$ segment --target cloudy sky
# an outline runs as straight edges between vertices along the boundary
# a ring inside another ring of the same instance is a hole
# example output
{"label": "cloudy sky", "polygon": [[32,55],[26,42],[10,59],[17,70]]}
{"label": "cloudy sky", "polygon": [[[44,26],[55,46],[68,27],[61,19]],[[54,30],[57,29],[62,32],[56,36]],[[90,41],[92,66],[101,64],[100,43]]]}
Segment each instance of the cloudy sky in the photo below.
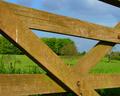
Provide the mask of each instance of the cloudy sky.
{"label": "cloudy sky", "polygon": [[[115,7],[111,5],[106,4],[97,0],[6,0],[4,1],[11,2],[17,4],[23,5],[24,6],[31,7],[37,9],[46,11],[58,14],[67,16],[76,18],[87,21],[102,25],[106,26],[113,27],[120,21],[120,8]],[[79,51],[86,51],[88,50],[98,42],[96,41],[90,40],[79,38],[67,36],[73,40],[74,40],[76,44]],[[63,37],[61,38],[67,37],[63,35],[61,35],[55,34],[42,32],[34,31],[38,36],[45,37]],[[119,50],[120,48],[118,45],[116,48],[116,50]]]}

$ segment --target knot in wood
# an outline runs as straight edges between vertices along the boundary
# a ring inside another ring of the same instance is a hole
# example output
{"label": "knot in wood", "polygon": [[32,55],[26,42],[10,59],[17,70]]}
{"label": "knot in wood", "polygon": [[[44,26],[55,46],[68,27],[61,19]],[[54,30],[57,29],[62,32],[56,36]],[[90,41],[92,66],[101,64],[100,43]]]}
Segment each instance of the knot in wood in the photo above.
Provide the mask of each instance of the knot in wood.
{"label": "knot in wood", "polygon": [[120,39],[120,35],[118,35],[118,39]]}
{"label": "knot in wood", "polygon": [[77,81],[77,86],[80,87],[80,81]]}
{"label": "knot in wood", "polygon": [[80,81],[77,81],[77,85],[79,89],[80,94],[79,92],[80,96],[82,96],[81,90],[81,86]]}

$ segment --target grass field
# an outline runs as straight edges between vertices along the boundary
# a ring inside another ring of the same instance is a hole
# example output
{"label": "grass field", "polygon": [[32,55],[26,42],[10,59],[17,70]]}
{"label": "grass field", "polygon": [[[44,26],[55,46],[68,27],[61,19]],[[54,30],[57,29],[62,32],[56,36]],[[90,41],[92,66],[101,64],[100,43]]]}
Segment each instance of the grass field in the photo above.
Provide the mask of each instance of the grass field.
{"label": "grass field", "polygon": [[11,74],[9,73],[14,74],[31,74],[40,73],[44,73],[46,72],[37,66],[39,65],[36,64],[26,56],[24,55],[0,55],[0,73],[2,73],[9,74],[7,73]]}
{"label": "grass field", "polygon": [[109,62],[108,63],[108,58],[103,58],[93,69],[92,67],[91,73],[101,73],[114,74],[120,73],[120,60],[112,60]]}
{"label": "grass field", "polygon": [[[26,56],[24,55],[0,55],[0,73],[3,74],[1,73],[8,74],[33,74],[46,73],[45,71],[38,67],[38,65],[36,64]],[[108,63],[108,58],[104,57],[95,67],[91,69],[90,73],[96,74],[99,73],[116,74],[119,74],[120,72],[120,60],[112,60],[109,62]],[[71,67],[75,65],[82,56],[75,56],[73,57],[63,56],[61,57],[60,57],[65,63],[66,64]],[[101,96],[120,96],[120,88],[116,88],[118,89],[113,89],[99,90],[99,93],[101,93]],[[75,96],[71,94],[69,95],[52,95],[55,96]],[[42,96],[40,95],[34,95],[37,96]]]}
{"label": "grass field", "polygon": [[[30,74],[41,73],[45,73],[45,71],[44,71],[40,68],[39,68],[37,64],[36,64],[26,56],[24,55],[0,55],[0,73],[13,73],[28,74],[28,73]],[[120,73],[120,61],[118,60],[111,60],[111,62],[108,62],[108,60],[106,57],[104,58],[93,68],[92,68],[90,72],[95,74],[98,73],[107,73],[109,74],[114,73],[112,74],[116,73]],[[66,56],[66,57],[64,56],[60,58],[67,64],[67,65],[72,67],[73,66],[78,63],[79,58],[81,58],[80,56],[70,57]]]}

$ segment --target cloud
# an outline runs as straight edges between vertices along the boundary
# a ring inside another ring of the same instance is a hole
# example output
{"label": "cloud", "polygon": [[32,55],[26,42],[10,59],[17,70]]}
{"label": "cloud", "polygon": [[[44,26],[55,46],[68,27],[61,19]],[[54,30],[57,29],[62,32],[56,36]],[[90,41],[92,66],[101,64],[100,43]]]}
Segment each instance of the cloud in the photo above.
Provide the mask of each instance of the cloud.
{"label": "cloud", "polygon": [[103,25],[110,23],[110,25],[114,25],[111,23],[114,22],[114,23],[120,20],[120,9],[104,3],[97,0],[51,0],[53,1],[49,0],[44,0],[43,4],[44,8],[45,8],[49,11],[53,11],[55,10],[59,11],[61,10],[63,11],[64,9],[64,13],[65,15],[68,14],[71,16],[76,18],[76,17],[83,20],[86,20],[94,22],[101,24],[105,24]]}
{"label": "cloud", "polygon": [[[47,7],[49,11],[51,9],[52,10],[53,9],[54,10],[67,9],[67,10],[77,12],[87,10],[89,14],[89,11],[88,10],[92,11],[92,12],[96,10],[90,10],[92,9],[96,9],[96,8],[93,7],[97,7],[95,5],[99,2],[96,0],[51,0],[53,1],[49,0],[44,0],[43,5],[46,9]],[[97,10],[98,9],[99,9],[98,7]]]}
{"label": "cloud", "polygon": [[[76,18],[78,18],[82,20],[86,20],[92,22],[100,24],[109,25],[110,25],[110,26],[119,21],[120,21],[120,8],[114,7],[110,5],[104,3],[97,0],[39,0],[41,1],[36,0],[10,0],[12,1],[16,2],[18,4],[23,5],[29,7],[40,9],[47,11],[52,12],[59,14],[60,14],[73,17]],[[11,1],[9,0],[7,0],[7,1]]]}
{"label": "cloud", "polygon": [[64,1],[65,0],[44,0],[43,3],[43,7],[48,10],[50,11],[53,10],[51,11],[56,10],[57,10],[61,9],[62,5]]}
{"label": "cloud", "polygon": [[34,0],[17,0],[16,3],[24,6],[30,7],[34,4]]}

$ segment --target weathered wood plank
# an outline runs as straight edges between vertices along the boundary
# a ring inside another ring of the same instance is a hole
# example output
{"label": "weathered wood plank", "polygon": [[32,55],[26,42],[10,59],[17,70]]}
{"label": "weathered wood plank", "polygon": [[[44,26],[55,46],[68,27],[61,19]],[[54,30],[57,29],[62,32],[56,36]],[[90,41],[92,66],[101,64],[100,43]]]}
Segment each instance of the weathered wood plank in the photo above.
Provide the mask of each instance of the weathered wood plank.
{"label": "weathered wood plank", "polygon": [[29,28],[34,29],[43,30],[57,33],[70,35],[75,36],[86,38],[88,38],[98,40],[108,41],[113,42],[120,43],[120,39],[118,38],[119,32],[113,32],[115,31],[111,29],[106,27],[90,23],[78,20],[78,19],[69,18],[64,16],[61,16],[57,15],[42,11],[24,7],[12,4],[6,3],[2,1],[0,1],[0,5],[1,7],[5,7],[9,6],[9,8],[13,10],[15,14],[19,16],[29,27]]}
{"label": "weathered wood plank", "polygon": [[104,42],[100,41],[97,45],[93,46],[95,47],[91,49],[86,55],[81,58],[80,59],[78,63],[79,64],[76,64],[73,68],[79,73],[84,74],[88,74],[91,68],[95,66],[106,54],[110,51],[115,44],[113,43],[108,42]]}
{"label": "weathered wood plank", "polygon": [[110,88],[120,88],[120,75],[118,74],[95,74],[93,75],[94,74],[87,76],[87,77],[86,81],[90,82],[92,87],[95,89],[99,89]]}
{"label": "weathered wood plank", "polygon": [[[75,73],[75,70],[71,70],[68,66],[64,64],[58,56],[47,46],[33,33],[30,31],[22,20],[13,14],[13,12],[8,8],[10,7],[1,7],[0,10],[0,30],[2,31],[2,35],[6,37],[17,46],[23,50],[27,56],[28,56],[35,62],[45,70],[47,71],[49,76],[65,89],[73,91],[76,95],[80,96],[78,85],[77,87],[76,84],[78,80],[82,81],[82,77],[81,79],[78,74]],[[88,96],[88,94],[89,92],[90,94],[89,96],[99,96],[87,83],[84,87],[87,91],[88,93],[86,93],[84,90],[83,94],[87,94],[87,95],[84,96]],[[72,76],[72,80],[71,78]]]}
{"label": "weathered wood plank", "polygon": [[16,74],[12,75],[14,74],[0,74],[0,96],[18,96],[16,95],[21,96],[25,96],[25,95],[27,96],[33,94],[47,94],[66,92],[66,91],[52,80],[47,76],[45,75],[40,74],[38,75],[39,74],[34,75],[28,74],[30,75],[26,74],[23,74],[25,75],[21,74],[17,75],[18,74],[14,75]]}
{"label": "weathered wood plank", "polygon": [[[39,94],[58,93],[62,93],[67,91],[65,90],[57,84],[54,81],[44,74],[33,74],[35,75],[27,74],[0,74],[0,95],[4,94],[4,96],[8,96],[8,93],[11,96],[22,95]],[[95,89],[112,88],[119,88],[120,86],[120,75],[118,74],[111,74],[113,75],[105,74],[107,75],[103,74],[93,74],[89,75],[86,75],[87,79],[86,77],[86,82],[90,82],[92,87]],[[69,90],[68,92],[70,92]]]}

